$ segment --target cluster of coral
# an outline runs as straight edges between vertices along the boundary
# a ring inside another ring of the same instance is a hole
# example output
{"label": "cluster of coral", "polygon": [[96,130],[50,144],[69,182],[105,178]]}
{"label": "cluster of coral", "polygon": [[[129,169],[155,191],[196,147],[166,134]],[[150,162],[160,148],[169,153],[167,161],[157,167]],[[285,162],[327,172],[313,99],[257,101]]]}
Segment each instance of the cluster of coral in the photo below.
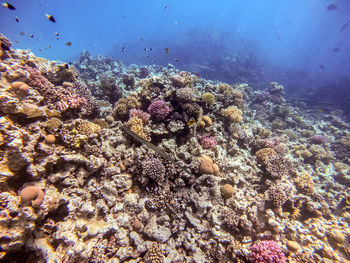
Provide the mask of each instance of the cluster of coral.
{"label": "cluster of coral", "polygon": [[246,84],[231,85],[199,78],[189,72],[180,71],[171,65],[163,68],[155,66],[139,67],[135,65],[125,66],[120,62],[100,57],[93,58],[86,51],[74,66],[37,57],[29,51],[12,49],[9,41],[3,35],[0,41],[6,42],[7,49],[1,49],[0,74],[0,260],[10,262],[24,256],[31,262],[268,262],[347,262],[350,258],[350,192],[346,189],[350,184],[350,138],[349,125],[336,115],[327,115],[320,121],[307,114],[305,107],[292,105],[284,100],[284,86],[274,82],[263,91],[254,91]]}

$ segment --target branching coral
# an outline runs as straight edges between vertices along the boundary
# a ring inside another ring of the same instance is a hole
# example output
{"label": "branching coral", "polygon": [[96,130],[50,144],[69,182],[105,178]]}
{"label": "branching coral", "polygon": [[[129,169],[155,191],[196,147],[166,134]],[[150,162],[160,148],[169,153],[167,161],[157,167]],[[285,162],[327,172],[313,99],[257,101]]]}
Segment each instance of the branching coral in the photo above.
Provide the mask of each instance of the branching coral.
{"label": "branching coral", "polygon": [[133,132],[139,136],[147,141],[149,141],[151,140],[149,135],[145,129],[144,128],[144,123],[142,119],[138,117],[134,116],[135,117],[131,117],[126,124],[127,127]]}
{"label": "branching coral", "polygon": [[295,182],[299,191],[304,194],[309,195],[313,195],[315,191],[315,188],[313,180],[310,174],[309,174],[305,172],[300,173],[298,176],[295,180]]}
{"label": "branching coral", "polygon": [[161,161],[157,158],[146,158],[142,163],[142,169],[143,175],[148,177],[155,181],[155,182],[159,183],[163,182],[165,178],[165,174],[166,170],[165,167]]}
{"label": "branching coral", "polygon": [[119,118],[124,118],[128,116],[131,109],[137,109],[141,107],[141,104],[136,97],[132,96],[128,96],[120,99],[118,101],[115,105],[115,107],[113,111],[115,116]]}

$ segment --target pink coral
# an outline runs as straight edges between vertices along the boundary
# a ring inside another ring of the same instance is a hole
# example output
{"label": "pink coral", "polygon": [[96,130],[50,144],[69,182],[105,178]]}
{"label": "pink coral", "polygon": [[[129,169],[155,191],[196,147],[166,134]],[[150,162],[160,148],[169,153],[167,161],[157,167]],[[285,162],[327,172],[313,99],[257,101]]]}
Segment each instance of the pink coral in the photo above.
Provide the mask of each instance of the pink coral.
{"label": "pink coral", "polygon": [[206,135],[201,137],[201,144],[203,148],[207,149],[211,149],[215,148],[215,147],[217,144],[217,142],[215,138],[211,136],[206,136]]}
{"label": "pink coral", "polygon": [[328,141],[327,137],[326,137],[322,135],[315,135],[310,138],[311,143],[316,144],[326,144]]}
{"label": "pink coral", "polygon": [[272,240],[266,240],[253,244],[250,248],[251,253],[249,259],[252,263],[282,263],[286,262],[286,257],[278,243]]}
{"label": "pink coral", "polygon": [[160,120],[164,120],[169,113],[170,113],[170,109],[163,100],[158,100],[153,102],[152,102],[148,108],[148,110],[151,114],[153,116],[157,119]]}
{"label": "pink coral", "polygon": [[150,114],[147,113],[139,109],[131,109],[129,113],[129,117],[131,118],[133,117],[137,117],[142,120],[143,124],[147,124],[148,123],[150,118]]}
{"label": "pink coral", "polygon": [[81,97],[77,95],[75,95],[67,97],[67,101],[70,108],[79,108],[83,106],[87,103],[87,99],[83,97]]}

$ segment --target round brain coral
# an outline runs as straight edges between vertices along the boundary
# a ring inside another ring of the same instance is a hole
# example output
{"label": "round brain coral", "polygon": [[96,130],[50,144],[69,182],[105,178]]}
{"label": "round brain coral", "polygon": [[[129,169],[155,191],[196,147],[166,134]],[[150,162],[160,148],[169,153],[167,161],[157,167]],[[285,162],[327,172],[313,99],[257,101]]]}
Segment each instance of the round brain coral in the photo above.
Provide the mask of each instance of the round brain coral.
{"label": "round brain coral", "polygon": [[205,104],[210,105],[214,104],[215,102],[215,96],[213,94],[209,93],[205,93],[202,95],[202,99]]}
{"label": "round brain coral", "polygon": [[281,248],[275,241],[271,240],[266,240],[253,244],[250,248],[251,253],[249,259],[252,263],[285,263],[287,258],[286,257]]}
{"label": "round brain coral", "polygon": [[235,106],[231,106],[226,109],[222,109],[221,111],[221,115],[228,119],[229,121],[234,122],[241,122],[242,120],[242,111]]}
{"label": "round brain coral", "polygon": [[34,208],[38,208],[43,203],[45,194],[41,189],[35,186],[26,186],[20,193],[20,195],[22,203],[27,203],[31,202],[31,204]]}

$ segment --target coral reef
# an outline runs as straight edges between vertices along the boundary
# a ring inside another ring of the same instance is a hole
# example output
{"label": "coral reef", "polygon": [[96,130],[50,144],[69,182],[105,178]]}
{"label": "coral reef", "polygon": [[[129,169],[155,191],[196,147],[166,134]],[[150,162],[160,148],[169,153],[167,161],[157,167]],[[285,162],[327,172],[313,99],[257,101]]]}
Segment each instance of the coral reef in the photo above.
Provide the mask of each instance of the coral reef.
{"label": "coral reef", "polygon": [[340,118],[321,113],[324,118],[315,118],[304,108],[285,100],[283,86],[275,82],[264,85],[264,90],[255,91],[245,83],[222,83],[201,78],[189,72],[180,71],[174,67],[124,65],[119,61],[83,52],[79,63],[72,65],[37,57],[29,51],[12,49],[10,42],[0,34],[0,39],[8,48],[1,47],[0,82],[0,261],[15,262],[25,256],[29,262],[288,262],[348,262],[350,258],[349,240],[350,208],[350,194],[349,125]]}

